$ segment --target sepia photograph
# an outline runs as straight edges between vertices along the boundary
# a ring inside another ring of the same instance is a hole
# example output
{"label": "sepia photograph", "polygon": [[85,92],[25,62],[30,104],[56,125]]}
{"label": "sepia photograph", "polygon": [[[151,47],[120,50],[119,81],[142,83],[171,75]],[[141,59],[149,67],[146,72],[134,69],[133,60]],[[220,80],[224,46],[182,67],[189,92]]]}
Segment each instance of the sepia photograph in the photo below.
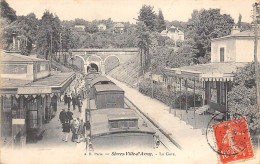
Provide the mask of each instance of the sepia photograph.
{"label": "sepia photograph", "polygon": [[88,0],[0,0],[0,36],[1,41],[0,74],[0,164],[144,164],[170,163],[183,164],[260,164],[260,39],[260,0]]}

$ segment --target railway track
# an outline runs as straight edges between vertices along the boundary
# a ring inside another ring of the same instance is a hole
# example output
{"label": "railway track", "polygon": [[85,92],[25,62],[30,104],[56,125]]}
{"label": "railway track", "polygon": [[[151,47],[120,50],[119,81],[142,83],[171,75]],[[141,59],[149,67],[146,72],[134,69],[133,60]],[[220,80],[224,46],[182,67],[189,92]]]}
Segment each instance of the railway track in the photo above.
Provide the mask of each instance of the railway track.
{"label": "railway track", "polygon": [[160,141],[163,146],[169,151],[173,152],[177,150],[182,150],[182,147],[171,137],[169,135],[166,131],[159,127],[160,126],[147,115],[140,110],[133,102],[126,97],[125,98],[125,104],[131,109],[135,110],[136,113],[145,120],[147,124],[149,124],[148,126],[152,127],[155,131],[158,136],[159,134]]}

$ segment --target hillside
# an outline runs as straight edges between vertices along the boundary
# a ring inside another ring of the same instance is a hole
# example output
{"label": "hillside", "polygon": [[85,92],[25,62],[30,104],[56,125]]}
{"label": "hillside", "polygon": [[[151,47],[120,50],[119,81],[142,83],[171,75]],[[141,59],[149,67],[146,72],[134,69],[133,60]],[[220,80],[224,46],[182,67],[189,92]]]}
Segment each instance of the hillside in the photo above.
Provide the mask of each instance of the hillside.
{"label": "hillside", "polygon": [[120,65],[109,72],[108,75],[109,75],[114,78],[120,81],[125,83],[134,88],[137,87],[138,78],[138,74],[140,67],[138,64],[138,59],[134,58],[125,63]]}

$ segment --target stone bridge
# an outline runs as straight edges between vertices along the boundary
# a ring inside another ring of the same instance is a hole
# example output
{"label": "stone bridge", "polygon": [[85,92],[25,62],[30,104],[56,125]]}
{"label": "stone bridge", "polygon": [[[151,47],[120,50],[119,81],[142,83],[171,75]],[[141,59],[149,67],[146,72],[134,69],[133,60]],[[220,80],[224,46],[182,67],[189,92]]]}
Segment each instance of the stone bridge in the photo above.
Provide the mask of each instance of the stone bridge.
{"label": "stone bridge", "polygon": [[128,61],[133,58],[138,57],[139,50],[136,48],[129,48],[127,49],[71,49],[70,52],[72,52],[73,61],[70,60],[69,62],[73,62],[73,64],[78,66],[80,68],[85,72],[87,73],[90,68],[94,68],[95,69],[103,74],[110,71],[119,65],[124,63]]}

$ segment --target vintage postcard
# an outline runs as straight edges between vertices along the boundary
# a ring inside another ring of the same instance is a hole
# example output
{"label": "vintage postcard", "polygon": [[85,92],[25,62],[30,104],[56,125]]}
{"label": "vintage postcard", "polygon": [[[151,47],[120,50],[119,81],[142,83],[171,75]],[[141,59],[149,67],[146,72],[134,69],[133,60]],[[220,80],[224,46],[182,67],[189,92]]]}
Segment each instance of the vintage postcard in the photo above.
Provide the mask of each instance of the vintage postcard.
{"label": "vintage postcard", "polygon": [[146,163],[207,164],[230,163],[260,164],[260,114],[260,82],[259,78],[260,66],[260,1],[255,0],[89,0],[0,0],[1,15],[0,20],[1,45],[0,84],[0,164],[72,164],[95,163],[99,164]]}

